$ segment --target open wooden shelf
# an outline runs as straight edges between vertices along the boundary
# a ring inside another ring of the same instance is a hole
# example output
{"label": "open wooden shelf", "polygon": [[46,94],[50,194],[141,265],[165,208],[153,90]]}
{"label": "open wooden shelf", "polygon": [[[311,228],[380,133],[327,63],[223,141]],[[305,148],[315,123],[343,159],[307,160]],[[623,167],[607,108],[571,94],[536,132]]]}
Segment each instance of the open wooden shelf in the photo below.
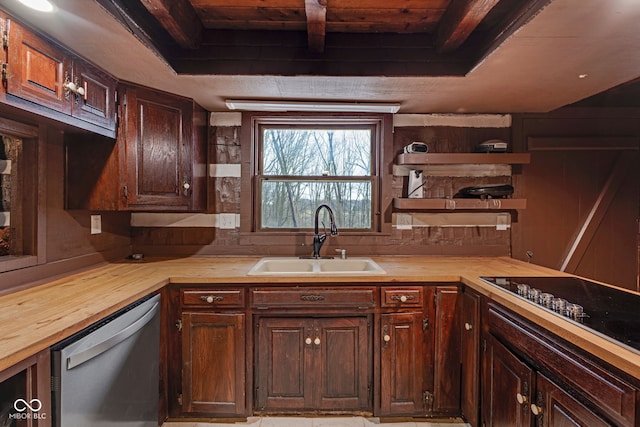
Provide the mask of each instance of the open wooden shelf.
{"label": "open wooden shelf", "polygon": [[396,161],[396,165],[414,165],[437,164],[526,164],[530,163],[530,153],[426,153],[408,154],[402,153],[397,156]]}
{"label": "open wooden shelf", "polygon": [[526,209],[526,199],[514,199],[510,198],[498,199],[484,199],[462,198],[445,199],[435,198],[393,198],[393,207],[397,209],[410,210],[503,210]]}

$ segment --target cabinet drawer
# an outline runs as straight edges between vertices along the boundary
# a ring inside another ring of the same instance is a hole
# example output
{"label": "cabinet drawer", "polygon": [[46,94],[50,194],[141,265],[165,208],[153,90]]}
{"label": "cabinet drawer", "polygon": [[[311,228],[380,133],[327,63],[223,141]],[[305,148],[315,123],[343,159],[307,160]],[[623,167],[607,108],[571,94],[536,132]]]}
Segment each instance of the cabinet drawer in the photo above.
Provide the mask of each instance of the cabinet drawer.
{"label": "cabinet drawer", "polygon": [[245,293],[243,289],[218,289],[202,290],[181,290],[183,306],[200,307],[208,307],[241,308],[245,306]]}
{"label": "cabinet drawer", "polygon": [[417,286],[415,287],[383,287],[381,290],[381,307],[422,307],[424,296],[423,288]]}
{"label": "cabinet drawer", "polygon": [[344,307],[371,308],[375,306],[375,291],[373,288],[359,289],[347,289],[341,288],[337,289],[323,288],[280,288],[276,289],[256,289],[252,290],[252,306],[259,308],[284,307],[323,307],[325,308]]}

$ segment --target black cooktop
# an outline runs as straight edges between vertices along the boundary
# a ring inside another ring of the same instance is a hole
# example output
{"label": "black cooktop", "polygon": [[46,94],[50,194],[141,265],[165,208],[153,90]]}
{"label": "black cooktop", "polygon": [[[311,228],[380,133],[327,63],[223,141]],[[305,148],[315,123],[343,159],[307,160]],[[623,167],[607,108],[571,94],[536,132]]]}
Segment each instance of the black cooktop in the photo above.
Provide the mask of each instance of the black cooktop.
{"label": "black cooktop", "polygon": [[481,277],[482,280],[512,292],[525,299],[596,332],[640,352],[640,295],[639,295],[574,277]]}

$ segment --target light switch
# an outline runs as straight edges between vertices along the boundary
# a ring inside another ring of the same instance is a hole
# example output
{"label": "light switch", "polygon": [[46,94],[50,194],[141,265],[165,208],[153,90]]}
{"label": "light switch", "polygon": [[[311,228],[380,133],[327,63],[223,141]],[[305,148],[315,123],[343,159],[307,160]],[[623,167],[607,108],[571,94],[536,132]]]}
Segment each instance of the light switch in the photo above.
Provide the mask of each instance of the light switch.
{"label": "light switch", "polygon": [[91,215],[91,234],[99,234],[102,232],[101,227],[101,215]]}

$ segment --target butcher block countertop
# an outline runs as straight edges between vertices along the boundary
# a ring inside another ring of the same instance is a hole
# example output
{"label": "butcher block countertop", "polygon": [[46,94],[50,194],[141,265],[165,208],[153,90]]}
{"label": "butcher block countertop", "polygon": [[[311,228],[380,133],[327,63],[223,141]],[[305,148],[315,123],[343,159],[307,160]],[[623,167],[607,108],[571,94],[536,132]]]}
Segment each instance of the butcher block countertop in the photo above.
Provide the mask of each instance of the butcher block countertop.
{"label": "butcher block countertop", "polygon": [[380,256],[372,258],[386,271],[387,275],[353,276],[322,276],[304,277],[246,276],[259,257],[195,257],[176,259],[146,259],[142,261],[125,261],[103,265],[0,297],[0,371],[14,365],[142,297],[159,290],[169,283],[190,284],[195,286],[246,284],[281,286],[310,283],[363,283],[380,285],[397,282],[462,282],[483,295],[487,296],[640,380],[640,354],[617,345],[572,323],[533,305],[503,290],[479,280],[479,276],[560,276],[564,273],[503,257]]}

